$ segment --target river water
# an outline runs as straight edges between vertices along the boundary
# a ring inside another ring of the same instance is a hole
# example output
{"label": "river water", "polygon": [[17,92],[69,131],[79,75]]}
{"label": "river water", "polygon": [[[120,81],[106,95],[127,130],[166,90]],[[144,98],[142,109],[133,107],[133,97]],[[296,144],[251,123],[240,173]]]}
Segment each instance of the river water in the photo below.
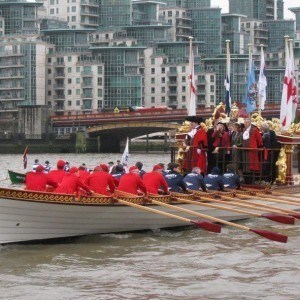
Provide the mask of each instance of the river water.
{"label": "river water", "polygon": [[[251,233],[224,226],[221,234],[215,234],[192,228],[177,230],[165,230],[117,234],[108,234],[68,239],[54,243],[0,245],[0,299],[7,299],[119,299],[268,299],[273,300],[300,299],[300,220],[294,226],[275,223],[256,218],[243,221],[240,224],[255,228],[275,230],[290,237],[287,245],[270,241]],[[62,158],[76,165],[83,163],[92,168],[97,164],[119,159],[121,155],[113,154],[62,154],[29,155],[28,165],[30,168],[35,158],[39,158],[42,163],[48,159],[53,166],[57,160]],[[7,169],[22,171],[22,157],[18,155],[1,155],[0,168],[1,186],[10,186],[6,177]],[[169,154],[131,154],[130,162],[143,161],[146,171],[151,169],[153,165],[159,162],[168,163]]]}

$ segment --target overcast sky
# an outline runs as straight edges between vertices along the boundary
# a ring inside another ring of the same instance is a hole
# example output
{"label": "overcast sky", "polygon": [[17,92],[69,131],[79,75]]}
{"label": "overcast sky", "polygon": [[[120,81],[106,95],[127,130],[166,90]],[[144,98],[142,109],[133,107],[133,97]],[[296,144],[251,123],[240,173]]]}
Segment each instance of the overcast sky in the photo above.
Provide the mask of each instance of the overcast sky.
{"label": "overcast sky", "polygon": [[[291,18],[295,19],[295,17],[293,13],[288,10],[288,8],[293,7],[300,7],[300,1],[298,0],[284,0],[284,6],[285,10],[284,15],[285,19],[291,19]],[[212,7],[213,6],[217,6],[222,8],[222,13],[227,13],[229,9],[228,6],[229,8],[228,0],[211,0]]]}

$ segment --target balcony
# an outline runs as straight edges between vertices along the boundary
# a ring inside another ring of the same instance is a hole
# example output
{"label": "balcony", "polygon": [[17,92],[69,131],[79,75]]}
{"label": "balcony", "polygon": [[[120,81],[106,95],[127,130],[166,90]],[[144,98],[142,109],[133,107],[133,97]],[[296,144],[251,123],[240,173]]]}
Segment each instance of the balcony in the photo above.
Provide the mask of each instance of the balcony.
{"label": "balcony", "polygon": [[53,66],[56,68],[64,68],[65,66],[65,62],[55,62],[54,64],[53,62]]}
{"label": "balcony", "polygon": [[99,12],[86,9],[82,9],[81,11],[81,15],[84,16],[99,17],[100,12],[99,14]]}
{"label": "balcony", "polygon": [[65,94],[57,94],[59,95],[54,95],[53,99],[57,101],[65,100]]}
{"label": "balcony", "polygon": [[177,90],[170,90],[172,91],[168,91],[167,94],[169,96],[176,96],[176,98],[178,94]]}
{"label": "balcony", "polygon": [[64,111],[65,110],[65,106],[63,105],[55,105],[54,107],[54,111]]}
{"label": "balcony", "polygon": [[24,54],[19,52],[20,53],[17,53],[13,51],[1,51],[0,53],[0,57],[5,57],[20,56],[24,56]]}
{"label": "balcony", "polygon": [[4,73],[0,73],[0,79],[19,79],[24,78],[24,76],[23,72],[2,72]]}
{"label": "balcony", "polygon": [[177,76],[178,75],[178,71],[177,70],[174,70],[167,72],[167,75],[170,76]]}
{"label": "balcony", "polygon": [[93,82],[82,82],[81,87],[84,88],[93,88]]}
{"label": "balcony", "polygon": [[81,6],[95,7],[99,8],[99,1],[97,0],[81,0],[80,2]]}
{"label": "balcony", "polygon": [[58,73],[54,73],[53,77],[56,78],[65,78],[65,73],[63,72],[56,72]]}
{"label": "balcony", "polygon": [[82,73],[81,71],[81,76],[84,77],[93,77],[93,72],[91,71],[83,71]]}
{"label": "balcony", "polygon": [[65,84],[55,84],[54,87],[54,89],[65,89]]}
{"label": "balcony", "polygon": [[3,62],[0,62],[0,68],[18,68],[25,67],[23,60],[22,62],[15,62],[7,61],[7,60]]}
{"label": "balcony", "polygon": [[24,21],[31,20],[37,20],[37,17],[35,13],[30,13],[32,14],[23,14],[23,19]]}
{"label": "balcony", "polygon": [[168,85],[171,86],[177,86],[178,84],[178,82],[176,81],[170,81],[172,80],[168,81]]}
{"label": "balcony", "polygon": [[17,90],[24,90],[24,87],[20,86],[4,85],[0,85],[0,90],[10,90],[8,91]]}
{"label": "balcony", "polygon": [[93,97],[93,93],[83,93],[82,95],[81,93],[81,98],[84,99],[92,99]]}
{"label": "balcony", "polygon": [[87,111],[92,111],[93,109],[91,104],[83,104],[81,107],[82,110]]}

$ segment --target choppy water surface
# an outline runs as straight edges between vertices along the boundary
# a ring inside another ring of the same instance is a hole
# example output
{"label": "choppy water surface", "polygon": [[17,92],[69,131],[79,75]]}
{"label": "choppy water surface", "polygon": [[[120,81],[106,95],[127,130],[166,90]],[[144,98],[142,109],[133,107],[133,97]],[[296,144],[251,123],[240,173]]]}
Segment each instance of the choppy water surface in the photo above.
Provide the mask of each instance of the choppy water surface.
{"label": "choppy water surface", "polygon": [[[300,293],[300,249],[300,221],[294,226],[282,225],[259,219],[250,219],[240,223],[249,227],[269,229],[289,235],[289,240],[287,244],[271,242],[256,235],[233,228],[224,227],[221,234],[215,234],[195,229],[149,231],[140,233],[111,234],[83,237],[50,244],[12,245],[0,246],[0,299],[273,299],[300,299]],[[74,164],[86,163],[90,168],[101,162],[119,159],[119,155],[96,154],[78,155],[45,155],[37,156],[43,163],[47,158],[53,165],[57,159],[64,158]],[[0,179],[5,179],[7,168],[22,171],[22,157],[15,155],[1,155],[1,165]],[[143,162],[146,170],[150,170],[157,161],[167,163],[170,157],[166,154],[155,155],[151,154],[144,155],[132,154],[131,159],[132,163],[139,160]],[[1,186],[9,186],[8,181],[2,181]],[[29,158],[29,167],[33,162],[35,156]]]}

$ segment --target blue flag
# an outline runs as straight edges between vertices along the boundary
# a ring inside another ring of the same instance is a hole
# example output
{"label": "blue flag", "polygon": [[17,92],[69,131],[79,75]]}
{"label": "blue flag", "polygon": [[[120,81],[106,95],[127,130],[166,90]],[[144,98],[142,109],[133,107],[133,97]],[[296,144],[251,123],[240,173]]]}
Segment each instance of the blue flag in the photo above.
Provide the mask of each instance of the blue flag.
{"label": "blue flag", "polygon": [[252,62],[249,65],[248,81],[247,86],[245,101],[244,101],[246,105],[246,111],[248,114],[255,110],[256,109],[257,93],[257,87],[255,79],[254,66],[254,64],[252,59],[251,57]]}

